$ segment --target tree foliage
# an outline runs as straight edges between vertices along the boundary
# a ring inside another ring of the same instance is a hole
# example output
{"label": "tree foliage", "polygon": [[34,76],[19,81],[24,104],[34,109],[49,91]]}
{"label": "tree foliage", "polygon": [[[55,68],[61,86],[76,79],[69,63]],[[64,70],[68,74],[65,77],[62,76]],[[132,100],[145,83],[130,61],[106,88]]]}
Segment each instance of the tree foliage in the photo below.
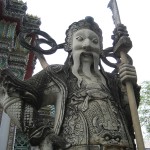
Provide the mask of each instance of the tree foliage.
{"label": "tree foliage", "polygon": [[140,119],[141,127],[142,125],[143,134],[145,139],[150,139],[150,81],[144,81],[141,85],[141,90],[140,95],[141,93],[141,99],[140,104],[138,110]]}

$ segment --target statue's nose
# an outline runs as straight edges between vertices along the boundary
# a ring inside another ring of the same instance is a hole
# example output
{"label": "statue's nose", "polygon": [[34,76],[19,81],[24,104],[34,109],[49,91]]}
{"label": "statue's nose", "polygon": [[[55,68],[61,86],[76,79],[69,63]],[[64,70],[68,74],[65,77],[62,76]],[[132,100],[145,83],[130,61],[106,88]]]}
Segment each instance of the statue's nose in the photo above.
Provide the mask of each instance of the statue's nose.
{"label": "statue's nose", "polygon": [[88,39],[85,39],[82,45],[82,46],[84,49],[88,49],[91,45],[91,43],[90,39],[86,38]]}

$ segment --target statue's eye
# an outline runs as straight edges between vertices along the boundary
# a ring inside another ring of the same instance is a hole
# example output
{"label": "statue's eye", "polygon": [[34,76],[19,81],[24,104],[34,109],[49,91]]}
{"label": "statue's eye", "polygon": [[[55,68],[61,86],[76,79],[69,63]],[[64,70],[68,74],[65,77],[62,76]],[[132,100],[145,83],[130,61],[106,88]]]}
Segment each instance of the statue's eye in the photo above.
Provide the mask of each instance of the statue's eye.
{"label": "statue's eye", "polygon": [[83,41],[83,37],[82,36],[78,36],[75,38],[79,41]]}
{"label": "statue's eye", "polygon": [[99,41],[95,38],[91,41],[95,44],[99,43],[97,42]]}

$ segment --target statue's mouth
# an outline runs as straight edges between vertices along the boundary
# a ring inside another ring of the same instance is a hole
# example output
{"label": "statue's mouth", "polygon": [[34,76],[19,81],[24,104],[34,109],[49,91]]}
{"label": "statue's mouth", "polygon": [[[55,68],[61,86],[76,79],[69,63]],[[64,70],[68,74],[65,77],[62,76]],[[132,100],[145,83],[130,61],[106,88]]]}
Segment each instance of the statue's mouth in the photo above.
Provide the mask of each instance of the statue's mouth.
{"label": "statue's mouth", "polygon": [[93,57],[92,53],[87,52],[83,52],[81,55],[84,57]]}

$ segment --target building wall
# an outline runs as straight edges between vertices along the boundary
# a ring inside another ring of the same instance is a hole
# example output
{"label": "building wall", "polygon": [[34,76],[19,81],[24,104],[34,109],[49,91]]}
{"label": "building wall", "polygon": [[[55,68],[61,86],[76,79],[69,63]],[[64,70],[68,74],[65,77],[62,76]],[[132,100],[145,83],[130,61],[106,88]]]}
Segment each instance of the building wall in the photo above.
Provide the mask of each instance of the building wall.
{"label": "building wall", "polygon": [[[9,68],[14,74],[16,76],[20,79],[23,80],[31,77],[34,69],[35,63],[35,54],[26,49],[22,47],[18,41],[18,36],[21,30],[30,28],[39,29],[40,23],[40,19],[31,15],[27,15],[26,12],[27,8],[26,4],[19,0],[0,0],[0,70],[7,68]],[[14,145],[15,145],[15,149],[22,150],[24,149],[28,150],[29,148],[29,143],[23,144],[25,145],[22,144],[22,147],[19,147],[24,141],[27,141],[25,136],[21,133],[19,129],[16,130],[16,127],[7,115],[3,110],[1,106],[0,107],[0,150],[10,150],[14,149]],[[20,136],[22,141],[18,141],[20,138]]]}

